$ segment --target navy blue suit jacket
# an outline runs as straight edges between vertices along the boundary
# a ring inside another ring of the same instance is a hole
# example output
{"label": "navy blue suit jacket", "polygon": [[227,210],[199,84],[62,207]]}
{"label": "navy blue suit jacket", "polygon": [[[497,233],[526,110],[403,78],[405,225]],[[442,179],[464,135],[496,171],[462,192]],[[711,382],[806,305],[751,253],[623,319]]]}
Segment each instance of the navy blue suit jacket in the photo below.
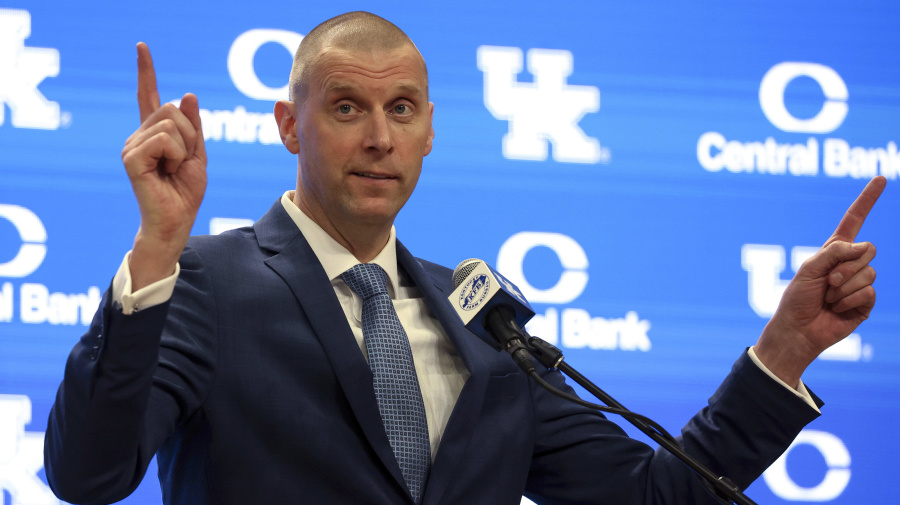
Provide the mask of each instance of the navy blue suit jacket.
{"label": "navy blue suit jacket", "polygon": [[[322,266],[278,201],[254,226],[213,237],[193,237],[180,259],[181,273],[170,302],[125,316],[106,296],[90,328],[73,350],[47,428],[45,453],[47,481],[60,497],[74,503],[109,503],[126,497],[140,482],[155,452],[166,504],[397,504],[412,503],[381,422],[369,368],[355,340]],[[415,258],[398,242],[398,263],[420,290],[431,312],[438,318],[471,374],[451,415],[427,483],[424,504],[518,504],[523,493],[542,503],[713,503],[695,477],[678,461],[626,436],[620,428],[597,413],[556,398],[526,378],[508,358],[465,329],[446,300],[452,290],[450,270]],[[695,416],[682,431],[682,443],[693,455],[742,486],[748,485],[785,449],[799,430],[817,415],[803,401],[767,377],[743,354],[708,406]],[[545,375],[556,386],[566,387],[558,371]]]}

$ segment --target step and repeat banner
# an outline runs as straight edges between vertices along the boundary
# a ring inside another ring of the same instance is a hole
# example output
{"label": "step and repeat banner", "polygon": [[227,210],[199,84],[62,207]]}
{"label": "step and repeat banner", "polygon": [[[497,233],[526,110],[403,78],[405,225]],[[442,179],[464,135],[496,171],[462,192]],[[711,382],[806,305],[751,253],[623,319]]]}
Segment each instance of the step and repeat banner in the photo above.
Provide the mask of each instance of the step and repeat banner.
{"label": "step and repeat banner", "polygon": [[[428,63],[436,137],[417,190],[396,223],[399,237],[415,255],[450,266],[468,257],[481,257],[518,284],[538,312],[528,330],[563,348],[569,362],[626,405],[676,431],[711,395],[736,358],[755,341],[799,265],[825,241],[869,178],[883,174],[889,183],[858,237],[877,245],[878,302],[868,322],[811,366],[803,379],[826,403],[822,416],[801,433],[792,448],[746,492],[759,503],[891,503],[900,445],[892,435],[900,410],[900,244],[894,219],[900,209],[900,31],[900,4],[893,2],[470,2],[419,3],[303,2],[81,2],[0,0],[0,501],[4,504],[60,504],[46,486],[41,456],[46,420],[70,350],[84,331],[137,229],[138,213],[119,157],[125,140],[137,126],[135,43],[145,40],[153,51],[162,101],[178,100],[186,91],[198,95],[209,159],[209,187],[193,233],[208,234],[253,222],[296,180],[296,160],[281,144],[272,114],[274,102],[285,97],[292,52],[307,31],[329,17],[350,10],[370,10],[393,21],[414,39]],[[140,488],[123,504],[161,503],[154,464]]]}

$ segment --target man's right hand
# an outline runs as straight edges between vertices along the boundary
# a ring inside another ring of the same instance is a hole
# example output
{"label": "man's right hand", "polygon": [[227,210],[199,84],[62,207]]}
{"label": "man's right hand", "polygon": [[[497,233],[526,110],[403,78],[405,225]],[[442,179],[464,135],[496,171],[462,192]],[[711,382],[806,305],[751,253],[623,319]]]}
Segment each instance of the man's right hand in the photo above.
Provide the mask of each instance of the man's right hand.
{"label": "man's right hand", "polygon": [[206,155],[197,98],[191,93],[184,95],[178,108],[171,104],[160,105],[155,73],[149,48],[142,42],[137,44],[138,64],[138,97],[141,125],[128,139],[122,152],[122,159],[138,203],[141,219],[140,227],[135,238],[129,265],[132,279],[132,292],[171,275],[188,239],[206,188]]}

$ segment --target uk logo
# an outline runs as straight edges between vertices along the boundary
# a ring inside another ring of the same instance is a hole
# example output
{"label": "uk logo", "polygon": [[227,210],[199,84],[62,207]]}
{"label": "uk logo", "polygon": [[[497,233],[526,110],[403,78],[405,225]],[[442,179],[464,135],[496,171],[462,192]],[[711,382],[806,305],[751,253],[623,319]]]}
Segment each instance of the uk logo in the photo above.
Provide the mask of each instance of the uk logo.
{"label": "uk logo", "polygon": [[25,128],[55,130],[61,126],[61,116],[59,104],[48,100],[37,88],[45,78],[58,76],[59,70],[59,53],[56,49],[46,48],[25,47],[25,41],[31,34],[31,17],[27,10],[0,9],[0,126],[5,123],[4,103],[11,110],[11,122],[14,127]]}
{"label": "uk logo", "polygon": [[499,273],[500,272],[493,271],[497,280],[505,289],[509,293],[517,298],[522,302],[526,304],[528,303],[525,298],[515,285]]}
{"label": "uk logo", "polygon": [[523,69],[523,51],[515,47],[480,46],[477,51],[477,65],[484,75],[484,104],[494,117],[509,122],[509,132],[503,138],[502,150],[504,157],[510,159],[542,161],[548,158],[549,144],[553,145],[552,154],[555,161],[573,163],[588,163],[609,162],[610,150],[601,146],[598,139],[588,136],[578,124],[585,114],[599,111],[600,93],[598,87],[567,84],[567,78],[574,71],[573,53],[564,50],[532,49],[527,52],[527,68],[534,77],[534,83],[518,82],[517,76]]}
{"label": "uk logo", "polygon": [[[765,319],[772,318],[791,279],[781,279],[785,270],[787,255],[786,248],[780,245],[768,244],[744,244],[741,250],[742,267],[748,274],[748,300],[750,306],[756,314]],[[864,341],[859,333],[853,333],[820,354],[819,358],[823,360],[846,361],[858,362],[871,360],[874,352],[872,344]],[[790,265],[794,273],[798,272],[802,264],[819,251],[818,247],[794,246],[790,251]]]}
{"label": "uk logo", "polygon": [[0,498],[3,491],[8,492],[12,499],[12,504],[45,505],[59,505],[60,501],[55,497],[50,489],[37,475],[43,467],[43,453],[44,433],[25,431],[25,426],[31,422],[32,406],[28,396],[20,395],[0,395]]}

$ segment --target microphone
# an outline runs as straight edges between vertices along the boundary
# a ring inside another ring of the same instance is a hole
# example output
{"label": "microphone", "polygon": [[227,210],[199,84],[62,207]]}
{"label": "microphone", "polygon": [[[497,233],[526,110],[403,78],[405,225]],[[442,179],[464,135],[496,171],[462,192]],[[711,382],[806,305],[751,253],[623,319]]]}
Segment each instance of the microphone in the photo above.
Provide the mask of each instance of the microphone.
{"label": "microphone", "polygon": [[536,369],[525,342],[526,334],[522,326],[534,316],[534,311],[516,286],[480,259],[466,259],[457,266],[453,274],[454,291],[449,297],[449,301],[466,327],[497,350],[505,350],[511,354],[518,365],[527,373]]}

